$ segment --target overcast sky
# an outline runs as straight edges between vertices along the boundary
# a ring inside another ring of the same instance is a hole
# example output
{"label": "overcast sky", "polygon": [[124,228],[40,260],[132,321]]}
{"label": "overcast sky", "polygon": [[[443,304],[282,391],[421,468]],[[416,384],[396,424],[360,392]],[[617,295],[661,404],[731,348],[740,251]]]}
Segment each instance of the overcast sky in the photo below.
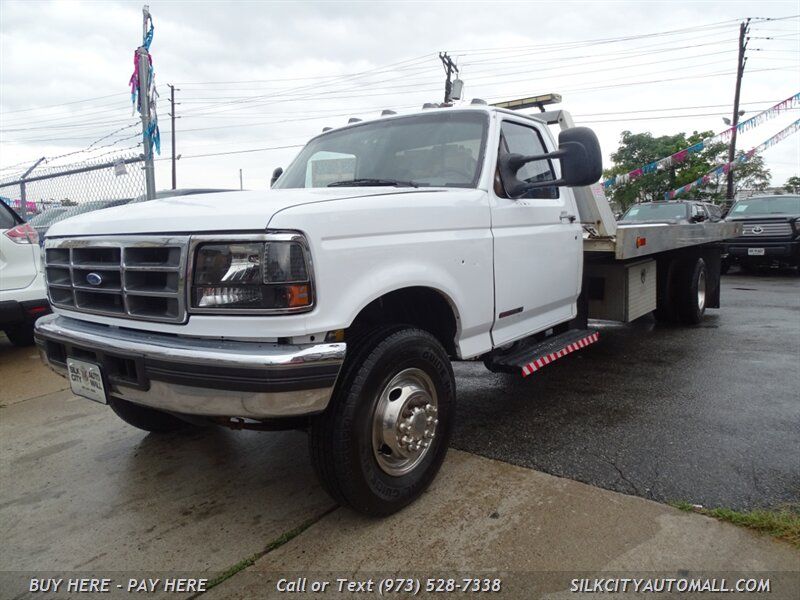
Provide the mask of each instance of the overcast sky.
{"label": "overcast sky", "polygon": [[[460,68],[467,101],[475,96],[493,101],[554,91],[563,94],[562,106],[598,133],[607,159],[616,148],[622,130],[657,134],[725,129],[721,116],[730,114],[734,88],[738,21],[747,17],[769,17],[783,20],[753,22],[741,104],[749,116],[800,90],[800,21],[798,0],[782,2],[451,2],[150,2],[156,29],[151,49],[160,96],[161,157],[170,157],[169,82],[177,86],[178,187],[237,187],[241,167],[246,189],[266,188],[272,168],[287,165],[303,142],[326,126],[344,125],[349,116],[374,117],[385,107],[404,112],[442,98],[444,77],[437,51],[448,50]],[[108,135],[94,146],[94,156],[135,145],[137,131],[127,90],[134,50],[141,42],[141,2],[24,2],[0,1],[0,169],[2,179],[18,171],[17,164],[77,151]],[[799,171],[800,132],[763,154],[777,186]],[[739,148],[750,149],[800,117],[795,109],[739,137]],[[169,160],[156,162],[157,188],[170,187]],[[81,153],[50,162],[56,164],[92,154]]]}

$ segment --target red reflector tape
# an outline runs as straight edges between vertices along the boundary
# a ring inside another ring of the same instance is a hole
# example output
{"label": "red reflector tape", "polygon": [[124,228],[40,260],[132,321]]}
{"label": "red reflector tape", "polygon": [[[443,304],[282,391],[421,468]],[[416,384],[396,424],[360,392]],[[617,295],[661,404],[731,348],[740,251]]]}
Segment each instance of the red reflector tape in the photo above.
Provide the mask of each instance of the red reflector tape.
{"label": "red reflector tape", "polygon": [[548,354],[522,367],[522,373],[523,377],[527,377],[544,366],[553,362],[559,358],[573,352],[584,348],[589,345],[598,341],[599,337],[599,332],[594,333],[568,345],[564,348],[553,353]]}
{"label": "red reflector tape", "polygon": [[646,245],[647,241],[646,242],[646,237],[637,237],[636,240],[636,247],[638,248]]}

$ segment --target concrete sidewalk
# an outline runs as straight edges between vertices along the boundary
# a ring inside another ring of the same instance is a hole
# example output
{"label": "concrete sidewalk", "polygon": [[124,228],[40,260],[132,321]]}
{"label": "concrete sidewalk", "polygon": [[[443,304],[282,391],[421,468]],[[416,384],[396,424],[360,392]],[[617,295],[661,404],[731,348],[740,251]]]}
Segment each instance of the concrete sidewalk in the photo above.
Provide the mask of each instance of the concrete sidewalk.
{"label": "concrete sidewalk", "polygon": [[[570,579],[598,573],[631,577],[660,576],[680,572],[744,572],[765,577],[794,577],[791,598],[797,599],[800,553],[788,545],[702,516],[680,512],[667,506],[453,450],[432,487],[416,504],[385,520],[368,519],[336,506],[315,480],[306,450],[306,437],[298,432],[233,432],[212,427],[166,437],[147,435],[121,422],[108,408],[71,395],[64,380],[43,368],[33,348],[11,348],[0,335],[0,531],[4,532],[0,555],[0,577],[40,577],[56,571],[66,576],[92,576],[110,572],[116,577],[157,577],[168,572],[211,578],[258,555],[255,564],[229,578],[200,598],[258,598],[277,595],[275,584],[279,577],[367,577],[379,574],[425,578],[446,573],[460,577],[504,577],[504,597],[535,597],[566,590]],[[25,586],[16,582],[1,597],[16,597]],[[278,548],[288,534],[309,523],[309,528]],[[785,585],[769,595],[773,598],[787,597]]]}
{"label": "concrete sidewalk", "polygon": [[573,577],[587,577],[589,573],[655,577],[688,572],[727,573],[729,581],[738,572],[783,579],[781,589],[774,589],[772,597],[796,597],[798,578],[800,553],[787,544],[698,514],[687,513],[650,501],[605,490],[458,451],[451,451],[439,477],[424,497],[400,513],[383,520],[369,519],[340,508],[288,543],[264,555],[253,566],[217,586],[205,595],[215,598],[244,598],[277,596],[276,583],[280,577],[303,577],[324,579],[368,577],[377,573],[425,577],[447,572],[460,577],[485,577],[508,572],[519,580],[521,573],[549,573],[550,592],[558,592]]}

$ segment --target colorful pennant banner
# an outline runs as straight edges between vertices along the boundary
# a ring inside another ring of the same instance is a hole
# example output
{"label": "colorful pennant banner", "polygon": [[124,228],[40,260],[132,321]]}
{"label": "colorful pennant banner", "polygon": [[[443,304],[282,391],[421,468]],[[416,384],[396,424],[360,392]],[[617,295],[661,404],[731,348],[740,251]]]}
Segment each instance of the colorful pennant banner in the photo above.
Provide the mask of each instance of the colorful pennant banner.
{"label": "colorful pennant banner", "polygon": [[750,160],[753,156],[778,143],[800,129],[800,118],[791,125],[770,138],[758,146],[754,147],[746,153],[738,157],[733,161],[719,166],[696,180],[677,189],[665,193],[665,200],[669,200],[674,198],[681,194],[689,191],[695,188],[704,186],[709,184],[713,177],[726,174],[741,164]]}
{"label": "colorful pennant banner", "polygon": [[[603,187],[606,189],[632,181],[644,175],[666,169],[682,162],[691,154],[697,153],[715,142],[726,142],[730,140],[734,126],[724,131],[671,155],[624,174],[621,174],[603,181]],[[754,116],[738,124],[735,129],[740,133],[750,130],[788,109],[800,106],[800,91],[798,93],[782,101]]]}

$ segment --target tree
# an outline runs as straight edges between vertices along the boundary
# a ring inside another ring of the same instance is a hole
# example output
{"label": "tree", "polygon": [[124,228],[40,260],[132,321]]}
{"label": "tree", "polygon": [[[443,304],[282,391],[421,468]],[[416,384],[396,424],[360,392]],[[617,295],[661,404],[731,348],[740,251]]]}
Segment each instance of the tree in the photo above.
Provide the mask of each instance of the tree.
{"label": "tree", "polygon": [[[769,169],[765,167],[763,156],[755,155],[748,160],[737,165],[733,172],[734,176],[734,196],[743,190],[765,191],[769,186],[771,177]],[[707,188],[710,199],[720,202],[726,199],[726,191],[727,175],[713,176]],[[727,150],[725,150],[724,158],[717,159],[723,162],[727,160]],[[737,158],[743,156],[744,152],[736,152]],[[687,197],[693,197],[689,193]]]}
{"label": "tree", "polygon": [[787,192],[796,194],[800,192],[800,176],[793,176],[788,178],[785,184],[784,183],[784,188]]}
{"label": "tree", "polygon": [[[728,145],[722,141],[706,146],[702,151],[688,154],[685,160],[666,169],[643,175],[625,184],[610,189],[610,197],[624,209],[634,203],[663,200],[666,193],[696,180],[711,171],[714,167],[727,162]],[[635,134],[629,131],[622,131],[619,149],[611,155],[614,165],[603,173],[606,178],[629,172],[678,152],[715,135],[711,131],[684,133],[655,137],[649,132]],[[762,158],[757,156],[742,164],[734,171],[734,180],[737,190],[743,187],[762,189],[768,186],[770,174],[764,167]],[[696,188],[680,197],[720,202],[725,199],[725,177],[714,178],[704,187]]]}

